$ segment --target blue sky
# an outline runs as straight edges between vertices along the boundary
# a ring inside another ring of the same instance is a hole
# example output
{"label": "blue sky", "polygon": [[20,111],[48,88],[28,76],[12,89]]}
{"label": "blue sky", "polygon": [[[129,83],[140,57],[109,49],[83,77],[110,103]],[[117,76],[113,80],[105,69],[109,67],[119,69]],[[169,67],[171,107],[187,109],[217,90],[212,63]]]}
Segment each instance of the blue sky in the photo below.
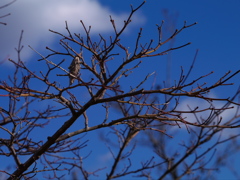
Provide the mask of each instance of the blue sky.
{"label": "blue sky", "polygon": [[[133,24],[129,30],[128,39],[132,37],[139,27],[143,27],[146,39],[152,36],[156,31],[155,24],[160,24],[163,19],[166,23],[170,23],[162,13],[165,8],[171,16],[173,16],[176,22],[176,28],[180,28],[185,20],[189,23],[198,22],[198,24],[191,28],[186,30],[177,37],[176,45],[180,45],[186,42],[193,42],[190,46],[173,53],[173,61],[176,66],[186,64],[190,61],[194,54],[196,49],[200,49],[197,64],[205,73],[214,70],[217,72],[226,72],[226,70],[234,70],[238,69],[239,50],[240,44],[238,33],[240,29],[240,2],[236,0],[226,1],[216,1],[148,1],[134,18]],[[22,29],[25,31],[24,36],[25,48],[26,52],[28,43],[32,46],[38,49],[45,47],[44,43],[48,45],[56,41],[55,36],[48,32],[48,28],[64,32],[64,21],[67,20],[71,29],[76,30],[80,29],[80,25],[79,20],[82,19],[87,25],[91,25],[93,33],[108,33],[112,31],[109,21],[109,15],[113,16],[119,24],[128,14],[130,9],[129,5],[132,4],[136,7],[141,1],[126,1],[116,2],[109,0],[96,1],[76,0],[71,0],[67,3],[63,1],[41,1],[32,1],[25,0],[18,1],[8,8],[3,9],[3,12],[11,12],[12,15],[4,19],[8,24],[8,26],[2,26],[1,29],[4,34],[2,34],[1,51],[2,58],[13,54],[8,47],[16,47],[18,38]],[[25,54],[27,58],[35,54],[31,51]],[[175,60],[174,53],[178,58],[180,54],[181,60]]]}
{"label": "blue sky", "polygon": [[[179,46],[186,43],[191,42],[192,44],[181,49],[171,52],[171,70],[170,77],[172,82],[177,79],[180,72],[180,66],[187,70],[191,64],[197,49],[199,50],[197,61],[195,65],[192,77],[198,77],[212,71],[216,72],[208,78],[207,82],[213,82],[230,70],[235,71],[239,70],[240,66],[240,0],[204,0],[200,1],[186,0],[182,1],[176,0],[148,0],[146,3],[135,15],[132,23],[122,38],[126,46],[133,47],[134,41],[139,28],[143,26],[143,36],[142,41],[147,42],[151,39],[157,37],[157,33],[156,24],[160,24],[163,19],[167,28],[172,25],[176,28],[180,29],[185,21],[189,24],[196,22],[199,24],[183,31],[174,41],[173,46]],[[81,25],[78,20],[83,20],[85,24],[92,26],[92,35],[97,37],[100,32],[106,37],[113,32],[109,19],[109,14],[116,20],[117,26],[121,26],[123,21],[127,16],[130,11],[130,3],[135,7],[143,1],[130,0],[126,1],[102,0],[70,0],[66,1],[62,0],[18,0],[14,4],[0,11],[0,15],[10,12],[12,14],[1,21],[8,22],[8,26],[1,26],[0,59],[16,58],[16,54],[14,49],[17,45],[21,30],[24,30],[23,43],[25,48],[22,54],[22,59],[31,67],[37,69],[42,66],[36,65],[36,61],[39,57],[36,53],[29,49],[28,44],[46,56],[48,52],[44,49],[47,46],[59,48],[57,47],[59,37],[49,32],[48,29],[65,32],[65,21],[68,20],[70,29],[74,32],[81,32]],[[162,56],[156,59],[152,58],[144,62],[144,67],[141,67],[139,71],[146,71],[145,76],[149,72],[156,72],[160,85],[167,77],[166,73],[168,56]],[[229,96],[229,93],[233,93],[239,85],[239,75],[231,81],[236,82],[235,86],[223,88],[223,91],[214,92],[214,96]],[[4,63],[1,69],[1,77],[7,77],[8,73],[13,70],[11,65]],[[163,37],[168,37],[171,33],[166,27],[163,32]],[[94,142],[88,147],[93,147],[97,140],[96,138],[92,138]],[[10,1],[3,0],[0,5]],[[4,106],[3,101],[0,101],[0,106]],[[167,44],[163,49],[170,47]],[[107,148],[102,148],[107,151]]]}

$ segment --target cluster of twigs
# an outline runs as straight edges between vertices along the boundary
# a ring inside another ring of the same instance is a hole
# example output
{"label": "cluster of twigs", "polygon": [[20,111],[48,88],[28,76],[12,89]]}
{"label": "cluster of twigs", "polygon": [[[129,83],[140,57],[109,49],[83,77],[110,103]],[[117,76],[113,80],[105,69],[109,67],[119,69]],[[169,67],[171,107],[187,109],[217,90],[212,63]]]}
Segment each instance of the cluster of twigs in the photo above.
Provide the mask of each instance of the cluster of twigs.
{"label": "cluster of twigs", "polygon": [[[16,0],[12,0],[12,1],[1,6],[0,5],[0,10],[7,7],[8,6],[15,2],[16,2]],[[6,14],[2,15],[1,14],[0,19],[3,18],[4,18],[11,15],[10,13]],[[8,24],[4,22],[0,22],[1,25],[6,25]]]}
{"label": "cluster of twigs", "polygon": [[[105,179],[112,179],[133,174],[142,177],[152,177],[151,169],[161,169],[159,180],[169,175],[176,179],[205,168],[205,162],[196,168],[204,155],[208,153],[218,145],[237,136],[233,136],[225,140],[219,140],[205,151],[196,156],[191,164],[186,164],[181,173],[177,171],[178,167],[202,145],[208,142],[219,132],[227,128],[236,128],[240,127],[238,110],[232,119],[226,120],[221,119],[221,113],[239,105],[235,98],[239,96],[239,90],[230,98],[213,98],[208,95],[211,90],[223,86],[231,85],[228,81],[236,76],[240,71],[234,73],[228,72],[211,85],[199,84],[202,79],[206,79],[211,73],[200,77],[187,83],[193,65],[185,75],[183,69],[178,81],[173,86],[155,89],[144,86],[151,75],[150,73],[134,87],[127,91],[121,87],[129,85],[122,83],[122,79],[126,77],[140,65],[143,58],[151,58],[163,55],[173,50],[179,49],[191,43],[161,51],[161,47],[173,39],[184,30],[189,28],[197,23],[188,25],[184,23],[183,27],[175,31],[167,40],[162,40],[162,30],[163,22],[158,28],[158,42],[154,45],[152,40],[145,44],[141,44],[142,29],[138,32],[134,49],[130,52],[126,45],[122,44],[121,36],[129,24],[134,13],[143,6],[144,2],[136,8],[132,8],[129,16],[120,30],[116,27],[114,20],[110,18],[114,31],[114,35],[107,39],[100,35],[99,41],[94,41],[91,35],[91,27],[87,28],[81,20],[85,35],[72,34],[66,21],[67,35],[51,30],[50,31],[61,36],[60,44],[66,51],[60,52],[48,47],[51,53],[47,56],[43,56],[35,50],[41,57],[38,63],[46,64],[46,72],[41,71],[36,72],[27,67],[20,59],[21,48],[21,37],[18,49],[19,57],[18,61],[10,60],[17,68],[8,81],[0,80],[0,98],[7,98],[8,106],[0,107],[0,128],[4,135],[0,139],[0,155],[14,158],[16,169],[13,173],[6,170],[0,170],[9,175],[9,179],[23,178],[28,179],[40,172],[52,172],[53,178],[60,178],[57,172],[66,170],[79,169],[83,178],[88,179],[90,175],[95,175],[103,169],[100,168],[93,172],[88,171],[83,165],[84,159],[78,152],[87,145],[87,141],[83,141],[77,135],[103,128],[111,127],[119,141],[118,153],[115,153],[109,148],[113,156],[113,163]],[[138,168],[131,167],[131,155],[136,150],[134,145],[127,156],[125,151],[132,140],[144,135],[149,138],[151,145],[161,160],[156,162],[152,157]],[[166,151],[166,138],[172,137],[167,131],[173,127],[183,127],[196,139],[190,143],[181,145],[186,148],[184,155],[176,160],[177,154],[169,156]],[[73,58],[77,56],[81,59],[82,68],[79,76],[72,76],[63,65],[65,61],[55,62],[48,59],[59,55]],[[88,114],[90,107],[101,105],[105,110],[105,117],[101,122],[100,118],[95,125],[91,126]],[[180,98],[200,99],[209,105],[203,108],[196,107],[185,110],[180,110]],[[46,137],[46,139],[34,137],[44,135],[46,127],[54,120],[64,119]],[[70,86],[62,78],[57,72],[76,78],[77,82]],[[70,132],[66,132],[80,118],[84,119],[82,128]],[[119,57],[123,51],[124,60],[116,67],[109,69],[110,63]],[[58,104],[54,106],[49,105],[43,110],[38,109],[37,103],[51,101]],[[117,120],[111,117],[111,109],[116,109],[120,112]],[[117,167],[128,158],[128,164],[121,171]],[[186,114],[192,114],[196,117],[195,121],[184,118]],[[210,115],[206,118],[199,119],[197,115],[206,112]],[[213,105],[218,101],[225,102],[224,106],[217,108]],[[64,157],[65,152],[72,152],[74,157]],[[91,74],[90,80],[80,75],[84,73]],[[39,157],[44,166],[42,170],[38,165]],[[90,54],[91,59],[85,59],[83,54]],[[155,96],[168,97],[159,101]],[[36,87],[36,83],[43,85],[40,89]],[[27,156],[27,161],[23,162],[21,158]],[[72,168],[62,168],[63,164]],[[81,101],[84,95],[85,102]],[[160,144],[158,138],[163,141]],[[81,48],[76,50],[76,46]],[[120,51],[116,54],[116,50]]]}

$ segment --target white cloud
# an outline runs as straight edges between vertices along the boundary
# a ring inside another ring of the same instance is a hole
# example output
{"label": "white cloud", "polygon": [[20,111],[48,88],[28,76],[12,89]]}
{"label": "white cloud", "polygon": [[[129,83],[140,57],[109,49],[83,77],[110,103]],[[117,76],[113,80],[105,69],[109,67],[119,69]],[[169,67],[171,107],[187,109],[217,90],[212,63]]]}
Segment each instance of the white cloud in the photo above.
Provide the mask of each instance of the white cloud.
{"label": "white cloud", "polygon": [[[193,110],[197,108],[198,111],[204,109],[208,108],[210,104],[205,101],[197,98],[187,98],[180,102],[181,105],[178,108],[178,110],[183,111],[189,111]],[[210,113],[210,111],[203,111],[205,112],[200,112],[195,114],[191,113],[182,113],[182,117],[185,118],[186,121],[193,123],[197,122],[196,117],[194,116],[196,115],[199,119],[203,118],[203,119],[208,117]]]}
{"label": "white cloud", "polygon": [[[92,25],[92,33],[103,33],[113,31],[112,27],[109,20],[109,14],[115,19],[117,26],[121,25],[128,15],[128,11],[124,13],[116,14],[110,8],[103,6],[96,0],[50,0],[18,0],[9,7],[0,10],[0,15],[2,15],[10,12],[12,15],[0,20],[7,22],[7,26],[1,25],[0,46],[1,59],[8,58],[8,57],[12,58],[16,55],[14,48],[17,47],[18,42],[21,30],[24,30],[24,36],[23,43],[25,47],[25,51],[22,55],[24,60],[28,59],[33,53],[26,45],[31,45],[36,49],[43,48],[55,40],[55,36],[47,30],[50,29],[62,32],[66,32],[65,27],[65,21],[68,21],[69,27],[72,32],[79,32],[81,28],[80,20],[83,20],[86,26]],[[145,19],[142,15],[136,13],[132,24],[140,24],[144,23]],[[0,6],[9,1],[6,0],[1,2]],[[129,10],[128,6],[125,10]]]}
{"label": "white cloud", "polygon": [[[191,110],[187,107],[190,107],[192,111],[193,110],[198,107],[197,111],[198,110],[201,110],[206,109],[210,107],[210,104],[207,102],[203,100],[201,100],[197,98],[193,99],[194,98],[187,98],[179,104],[182,104],[180,105],[178,110],[185,111]],[[235,115],[239,114],[239,110],[237,105],[232,104],[228,107],[231,108],[225,110],[217,116],[211,124],[215,123],[215,124],[219,122],[220,118],[221,120],[221,121],[220,125],[224,125],[224,123],[230,123],[234,122],[234,121],[230,121],[235,118],[235,121],[237,120],[235,117]],[[184,117],[186,121],[193,123],[197,123],[197,121],[195,115],[196,115],[200,122],[202,121],[200,120],[206,121],[210,114],[212,115],[213,111],[212,113],[211,110],[207,110],[209,111],[205,111],[194,114],[190,113],[182,113],[182,117]],[[240,133],[238,128],[232,129],[233,128],[228,128],[223,131],[223,133],[224,137],[236,134]],[[223,108],[226,103],[227,102],[217,101],[213,101],[212,104],[214,108],[219,109]],[[208,96],[210,97],[215,98],[218,98],[213,94],[212,94]],[[183,125],[182,127],[184,128],[185,126]],[[234,107],[232,108],[229,107]]]}

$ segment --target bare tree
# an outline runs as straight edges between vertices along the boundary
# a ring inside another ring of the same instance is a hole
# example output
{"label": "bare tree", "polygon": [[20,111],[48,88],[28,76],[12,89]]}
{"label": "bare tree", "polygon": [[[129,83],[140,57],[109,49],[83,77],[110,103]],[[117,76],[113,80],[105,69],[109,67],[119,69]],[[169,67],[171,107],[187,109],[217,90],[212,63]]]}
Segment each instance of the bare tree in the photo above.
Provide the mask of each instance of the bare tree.
{"label": "bare tree", "polygon": [[[163,50],[161,49],[179,34],[197,23],[187,25],[186,21],[179,30],[175,30],[171,36],[166,39],[162,39],[162,28],[164,23],[157,26],[157,41],[142,42],[142,28],[136,35],[135,45],[132,49],[121,39],[135,12],[144,5],[144,2],[135,8],[131,7],[131,12],[121,28],[116,27],[114,20],[110,18],[114,33],[109,37],[99,36],[97,41],[91,35],[91,27],[87,27],[81,22],[85,35],[72,33],[66,21],[67,35],[51,30],[51,32],[61,37],[60,43],[62,51],[47,47],[50,52],[46,57],[31,47],[41,58],[34,63],[39,65],[40,69],[29,68],[21,59],[21,36],[17,50],[18,54],[18,60],[8,60],[15,65],[15,71],[11,73],[8,80],[0,80],[1,99],[4,99],[7,105],[0,107],[1,118],[0,123],[1,134],[0,143],[0,155],[14,160],[14,171],[7,168],[0,170],[1,174],[9,175],[8,179],[30,179],[37,175],[42,173],[45,178],[63,178],[66,173],[71,172],[77,173],[73,177],[78,176],[82,179],[87,179],[107,170],[106,180],[122,177],[132,176],[162,179],[166,177],[177,179],[188,176],[198,178],[198,174],[192,173],[197,171],[207,173],[216,169],[207,166],[211,158],[203,159],[207,154],[211,154],[215,147],[236,139],[239,135],[232,136],[225,139],[215,137],[226,129],[240,127],[237,96],[238,98],[239,90],[229,98],[216,98],[209,95],[210,91],[233,84],[228,82],[240,72],[227,72],[213,84],[201,83],[213,74],[210,73],[193,80],[189,80],[195,61],[186,73],[182,70],[178,80],[171,86],[161,87],[153,82],[149,85],[150,78],[155,75],[151,72],[144,77],[142,75],[135,74],[143,78],[138,82],[132,82],[131,78],[144,61],[154,62],[154,58],[164,55],[171,51],[183,48],[191,43]],[[101,135],[112,156],[111,164],[108,168],[100,166],[92,172],[83,162],[91,156],[91,152],[83,157],[82,152],[88,144],[88,140],[84,140],[84,136],[89,138],[87,132],[96,131],[107,129],[112,135],[110,139],[103,135]],[[170,139],[178,138],[171,135],[181,130],[189,139],[181,142],[182,149],[175,149],[175,152],[170,152],[168,145]],[[141,148],[140,146],[154,150],[147,160],[138,156],[140,163],[135,166],[134,154]],[[185,98],[189,98],[193,101],[198,99],[207,104],[203,107],[194,107],[184,108],[181,101]],[[221,114],[235,107],[236,111],[232,118],[222,119]],[[208,145],[199,152],[198,149],[210,141],[215,142]],[[216,107],[215,102],[226,102],[222,107]],[[100,115],[98,119],[92,117],[93,110]],[[209,157],[216,156],[219,164],[223,160],[214,153]],[[200,116],[205,112],[209,115],[204,118]],[[186,118],[188,114],[194,115],[191,119]]]}

